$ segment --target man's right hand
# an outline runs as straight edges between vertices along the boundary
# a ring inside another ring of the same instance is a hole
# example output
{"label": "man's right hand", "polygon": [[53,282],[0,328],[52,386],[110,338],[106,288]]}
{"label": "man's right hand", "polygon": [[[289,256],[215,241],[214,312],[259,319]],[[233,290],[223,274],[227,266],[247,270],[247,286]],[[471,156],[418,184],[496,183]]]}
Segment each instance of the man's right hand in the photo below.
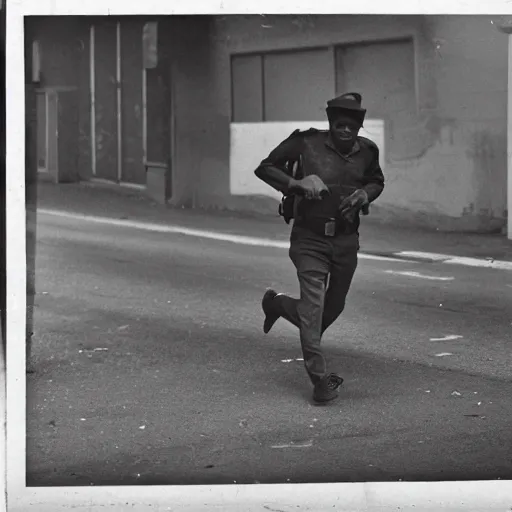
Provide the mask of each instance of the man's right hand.
{"label": "man's right hand", "polygon": [[321,199],[330,193],[328,188],[322,180],[316,175],[310,175],[300,180],[290,179],[289,190],[298,194],[303,195],[308,199]]}

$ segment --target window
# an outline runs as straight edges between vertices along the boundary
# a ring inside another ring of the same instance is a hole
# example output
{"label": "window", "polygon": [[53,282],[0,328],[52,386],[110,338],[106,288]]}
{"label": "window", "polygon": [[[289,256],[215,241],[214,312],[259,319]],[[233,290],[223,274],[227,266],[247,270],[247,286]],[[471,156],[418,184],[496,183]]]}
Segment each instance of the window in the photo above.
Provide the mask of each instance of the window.
{"label": "window", "polygon": [[306,50],[232,56],[232,123],[256,123],[276,121],[324,121],[326,102],[331,98],[344,92],[357,91],[363,95],[363,105],[367,110],[367,118],[384,120],[387,154],[393,158],[406,158],[416,152],[424,137],[419,127],[417,112],[414,45],[412,39],[401,39]]}
{"label": "window", "polygon": [[261,55],[240,55],[232,58],[232,122],[292,121],[313,121],[325,119],[325,103],[334,93],[334,74],[333,55],[331,49],[323,48],[311,50],[273,53]]}
{"label": "window", "polygon": [[237,56],[232,59],[232,120],[235,122],[260,122],[264,120],[263,109],[263,74],[262,61],[263,57],[259,55],[253,56]]}

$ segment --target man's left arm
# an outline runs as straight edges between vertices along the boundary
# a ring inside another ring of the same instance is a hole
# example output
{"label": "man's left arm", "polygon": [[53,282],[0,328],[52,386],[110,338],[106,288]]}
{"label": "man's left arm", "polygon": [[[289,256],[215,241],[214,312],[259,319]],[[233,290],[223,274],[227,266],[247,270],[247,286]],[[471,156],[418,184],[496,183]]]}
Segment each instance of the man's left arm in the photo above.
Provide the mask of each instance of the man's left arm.
{"label": "man's left arm", "polygon": [[385,184],[385,179],[379,161],[379,150],[377,146],[372,143],[368,149],[372,152],[372,159],[370,164],[365,171],[363,179],[363,185],[362,189],[366,192],[368,199],[368,204],[376,200],[382,194]]}
{"label": "man's left arm", "polygon": [[384,176],[379,163],[379,151],[377,146],[372,141],[368,140],[366,150],[371,152],[371,156],[364,172],[362,187],[354,192],[353,194],[342,201],[339,208],[342,215],[350,220],[359,210],[364,215],[369,215],[369,205],[379,197],[384,188]]}

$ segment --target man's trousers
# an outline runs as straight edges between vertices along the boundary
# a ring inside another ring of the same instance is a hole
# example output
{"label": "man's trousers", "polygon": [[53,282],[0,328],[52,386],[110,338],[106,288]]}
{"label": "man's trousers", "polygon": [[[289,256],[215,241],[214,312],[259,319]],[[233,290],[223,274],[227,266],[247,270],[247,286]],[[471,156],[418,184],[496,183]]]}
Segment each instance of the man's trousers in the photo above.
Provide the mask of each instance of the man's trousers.
{"label": "man's trousers", "polygon": [[284,294],[278,294],[272,302],[276,312],[300,329],[300,338],[305,366],[312,383],[316,384],[327,373],[326,362],[321,346],[322,334],[340,315],[344,309],[346,298],[358,263],[359,238],[358,234],[341,234],[331,237],[314,233],[303,227],[294,226],[291,234],[289,256],[296,268],[300,287],[300,299],[295,299]]}

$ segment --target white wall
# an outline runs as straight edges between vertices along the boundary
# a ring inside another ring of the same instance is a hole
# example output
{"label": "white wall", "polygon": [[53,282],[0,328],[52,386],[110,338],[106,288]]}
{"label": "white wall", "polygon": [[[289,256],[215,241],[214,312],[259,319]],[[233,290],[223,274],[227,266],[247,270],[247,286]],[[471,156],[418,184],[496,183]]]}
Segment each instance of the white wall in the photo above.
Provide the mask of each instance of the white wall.
{"label": "white wall", "polygon": [[[280,199],[282,195],[260,180],[254,175],[254,171],[260,163],[277,145],[291,134],[296,129],[304,130],[315,128],[324,130],[328,128],[328,122],[266,122],[262,123],[232,123],[230,129],[231,144],[230,149],[230,194],[235,195],[259,195]],[[380,120],[365,120],[365,129],[360,130],[360,135],[369,138],[378,145],[380,152],[380,162],[383,169],[385,165],[384,130],[384,122]]]}

